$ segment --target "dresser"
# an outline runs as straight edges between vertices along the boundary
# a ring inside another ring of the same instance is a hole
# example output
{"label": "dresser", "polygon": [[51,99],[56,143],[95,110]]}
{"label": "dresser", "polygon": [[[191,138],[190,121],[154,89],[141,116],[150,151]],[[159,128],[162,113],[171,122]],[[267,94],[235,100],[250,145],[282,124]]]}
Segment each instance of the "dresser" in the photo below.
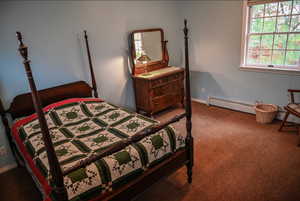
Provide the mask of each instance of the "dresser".
{"label": "dresser", "polygon": [[132,77],[134,86],[136,107],[137,112],[151,116],[153,114],[174,105],[183,105],[184,97],[184,69],[180,67],[169,66],[169,57],[167,47],[167,42],[164,38],[164,33],[162,29],[159,28],[155,29],[149,29],[133,31],[130,36],[130,43],[132,66]]}
{"label": "dresser", "polygon": [[152,114],[179,103],[183,104],[184,98],[184,69],[179,67],[169,67],[143,74],[133,77],[134,82],[136,106],[137,112],[141,113],[143,112],[149,115],[153,115]]}

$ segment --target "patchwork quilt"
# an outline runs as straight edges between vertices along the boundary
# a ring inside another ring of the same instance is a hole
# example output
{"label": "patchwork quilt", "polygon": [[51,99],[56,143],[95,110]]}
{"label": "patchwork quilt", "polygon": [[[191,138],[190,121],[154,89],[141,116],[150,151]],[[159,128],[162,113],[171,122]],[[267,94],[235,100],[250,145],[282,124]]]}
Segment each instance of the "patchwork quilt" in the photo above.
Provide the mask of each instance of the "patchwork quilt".
{"label": "patchwork quilt", "polygon": [[[44,108],[45,115],[58,158],[62,169],[66,169],[72,166],[79,161],[85,159],[96,152],[108,147],[119,141],[129,137],[141,131],[158,122],[154,120],[118,107],[98,99],[93,99],[81,98],[79,99],[70,99],[53,104]],[[75,201],[84,200],[89,200],[114,189],[126,183],[169,156],[185,145],[184,139],[173,127],[169,126],[164,129],[133,144],[118,152],[103,158],[83,168],[77,170],[64,177],[64,181],[68,194],[69,200]],[[16,122],[13,126],[13,135],[18,147],[42,189],[45,200],[57,200],[51,190],[49,166],[40,128],[36,114],[34,114]]]}

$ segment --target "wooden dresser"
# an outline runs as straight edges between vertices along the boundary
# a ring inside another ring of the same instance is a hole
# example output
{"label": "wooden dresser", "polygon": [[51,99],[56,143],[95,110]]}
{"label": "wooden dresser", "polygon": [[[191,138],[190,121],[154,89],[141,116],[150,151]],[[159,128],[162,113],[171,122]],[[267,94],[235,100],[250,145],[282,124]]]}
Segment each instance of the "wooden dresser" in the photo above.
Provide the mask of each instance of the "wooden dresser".
{"label": "wooden dresser", "polygon": [[162,69],[138,75],[133,77],[134,81],[135,94],[136,106],[137,112],[144,112],[149,115],[162,110],[166,108],[180,103],[183,105],[184,97],[184,69],[177,67],[168,67]]}
{"label": "wooden dresser", "polygon": [[130,43],[132,66],[132,76],[134,85],[135,93],[136,108],[137,112],[148,115],[151,115],[157,112],[179,103],[183,104],[184,98],[184,69],[179,67],[173,67],[168,65],[169,61],[169,57],[167,47],[167,42],[164,38],[164,33],[162,29],[158,28],[157,29],[135,30],[130,35]]}

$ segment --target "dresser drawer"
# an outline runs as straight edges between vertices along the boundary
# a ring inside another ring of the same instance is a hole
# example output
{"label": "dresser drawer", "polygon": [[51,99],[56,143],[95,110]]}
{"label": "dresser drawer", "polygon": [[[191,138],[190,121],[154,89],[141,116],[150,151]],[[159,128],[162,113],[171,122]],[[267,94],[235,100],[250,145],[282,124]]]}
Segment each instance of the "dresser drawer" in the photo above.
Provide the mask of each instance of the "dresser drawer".
{"label": "dresser drawer", "polygon": [[166,84],[175,80],[179,80],[183,79],[184,75],[184,73],[182,72],[174,74],[173,74],[165,77],[156,79],[151,81],[150,86],[152,88],[158,87]]}
{"label": "dresser drawer", "polygon": [[152,89],[151,90],[151,95],[152,97],[156,97],[169,94],[176,94],[180,93],[183,89],[183,80],[175,80],[173,81],[160,86],[156,87]]}
{"label": "dresser drawer", "polygon": [[181,94],[169,94],[162,96],[152,99],[152,108],[154,112],[159,111],[168,107],[175,104],[176,103],[181,102],[182,96]]}
{"label": "dresser drawer", "polygon": [[156,97],[168,94],[170,93],[171,90],[172,92],[172,86],[169,84],[164,85],[159,87],[155,87],[157,88],[152,89],[151,93],[152,97]]}

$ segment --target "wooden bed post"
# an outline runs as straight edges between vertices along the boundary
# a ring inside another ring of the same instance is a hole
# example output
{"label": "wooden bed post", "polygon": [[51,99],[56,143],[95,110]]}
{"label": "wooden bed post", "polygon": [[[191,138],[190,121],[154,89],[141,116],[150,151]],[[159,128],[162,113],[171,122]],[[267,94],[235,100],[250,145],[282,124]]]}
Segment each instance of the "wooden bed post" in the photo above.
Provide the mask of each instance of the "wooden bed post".
{"label": "wooden bed post", "polygon": [[87,54],[89,63],[90,70],[92,82],[92,86],[94,93],[94,97],[98,98],[99,96],[98,97],[97,85],[94,72],[90,53],[88,38],[86,29],[85,31],[84,29],[84,36],[87,50]]}
{"label": "wooden bed post", "polygon": [[185,18],[184,23],[184,29],[185,49],[185,82],[186,94],[185,92],[186,100],[185,106],[186,114],[186,128],[187,134],[186,143],[186,147],[188,151],[188,155],[189,161],[187,164],[187,168],[188,182],[191,183],[192,181],[192,175],[193,159],[194,155],[193,150],[193,137],[191,132],[192,128],[192,124],[191,120],[192,114],[191,101],[190,82],[190,77],[189,60],[188,41],[188,34],[187,21]]}
{"label": "wooden bed post", "polygon": [[21,32],[17,32],[17,37],[19,41],[19,51],[24,60],[23,61],[24,66],[30,86],[32,94],[32,98],[35,110],[37,114],[45,146],[49,165],[51,178],[51,182],[54,186],[53,190],[58,200],[63,201],[67,201],[68,199],[67,192],[64,186],[64,181],[62,171],[60,167],[58,159],[56,155],[50,135],[49,128],[48,130],[47,122],[45,118],[40,99],[33,77],[30,65],[30,61],[28,58],[28,47],[23,44]]}

